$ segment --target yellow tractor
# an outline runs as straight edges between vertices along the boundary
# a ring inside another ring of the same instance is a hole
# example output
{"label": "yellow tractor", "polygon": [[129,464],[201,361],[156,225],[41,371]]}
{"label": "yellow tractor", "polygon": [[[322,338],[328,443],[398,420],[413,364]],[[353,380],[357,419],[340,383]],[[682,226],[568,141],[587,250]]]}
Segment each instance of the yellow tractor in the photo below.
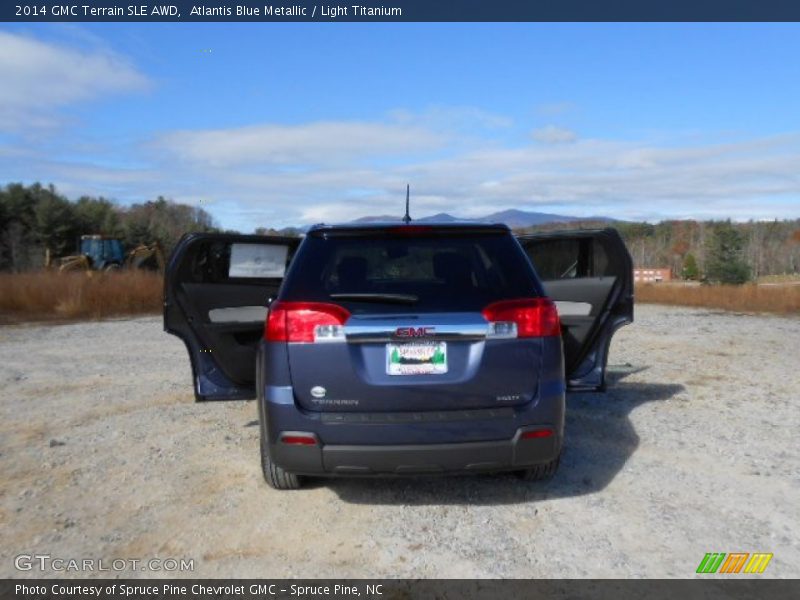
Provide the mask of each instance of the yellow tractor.
{"label": "yellow tractor", "polygon": [[165,256],[163,250],[158,242],[154,242],[150,244],[141,244],[133,249],[127,254],[124,265],[127,269],[143,269],[155,271],[163,273],[165,269]]}
{"label": "yellow tractor", "polygon": [[142,269],[163,272],[165,265],[164,253],[159,243],[140,244],[125,255],[121,239],[99,235],[82,235],[80,242],[79,254],[65,257],[60,260],[59,272],[82,271],[113,271],[121,269]]}

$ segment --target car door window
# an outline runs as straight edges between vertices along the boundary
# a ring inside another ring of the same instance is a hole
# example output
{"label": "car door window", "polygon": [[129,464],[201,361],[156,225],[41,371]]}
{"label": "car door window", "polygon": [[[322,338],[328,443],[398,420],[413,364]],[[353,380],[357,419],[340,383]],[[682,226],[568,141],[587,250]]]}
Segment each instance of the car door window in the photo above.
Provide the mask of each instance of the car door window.
{"label": "car door window", "polygon": [[548,281],[594,277],[601,277],[618,275],[617,270],[609,259],[608,252],[602,240],[591,238],[573,238],[567,239],[538,240],[525,245],[525,249],[539,276],[544,281]]}

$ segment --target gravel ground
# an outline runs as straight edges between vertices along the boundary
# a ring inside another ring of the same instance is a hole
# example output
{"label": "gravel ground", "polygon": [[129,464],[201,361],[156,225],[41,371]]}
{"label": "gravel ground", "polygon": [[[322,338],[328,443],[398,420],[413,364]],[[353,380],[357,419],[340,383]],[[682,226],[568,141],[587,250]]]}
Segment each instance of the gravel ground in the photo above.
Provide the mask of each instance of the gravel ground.
{"label": "gravel ground", "polygon": [[[637,307],[637,322],[616,334],[611,353],[611,384],[608,394],[579,394],[568,398],[566,455],[554,481],[526,484],[509,475],[437,478],[322,481],[298,492],[275,492],[264,485],[259,471],[257,414],[255,402],[193,403],[188,359],[181,341],[163,333],[158,318],[52,326],[0,327],[0,528],[0,577],[62,575],[58,572],[16,571],[13,558],[20,554],[44,554],[61,558],[194,558],[194,570],[181,575],[209,577],[691,577],[706,552],[774,552],[764,577],[800,576],[800,446],[797,442],[800,320],[644,305]],[[93,575],[158,576],[182,574],[124,570]]]}

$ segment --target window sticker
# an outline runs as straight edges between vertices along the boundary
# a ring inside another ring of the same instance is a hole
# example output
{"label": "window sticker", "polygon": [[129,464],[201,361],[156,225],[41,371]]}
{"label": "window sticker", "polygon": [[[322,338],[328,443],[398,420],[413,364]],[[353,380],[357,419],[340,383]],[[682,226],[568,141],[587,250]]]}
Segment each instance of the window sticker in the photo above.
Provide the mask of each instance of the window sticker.
{"label": "window sticker", "polygon": [[288,246],[282,245],[236,244],[232,244],[228,277],[255,278],[282,278],[285,273],[288,250]]}

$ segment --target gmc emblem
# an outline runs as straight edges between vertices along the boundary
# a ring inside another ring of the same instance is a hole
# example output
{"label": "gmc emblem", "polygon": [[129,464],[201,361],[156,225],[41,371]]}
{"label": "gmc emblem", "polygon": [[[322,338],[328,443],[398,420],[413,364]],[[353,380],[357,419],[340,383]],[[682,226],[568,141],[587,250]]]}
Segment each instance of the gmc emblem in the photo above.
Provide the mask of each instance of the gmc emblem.
{"label": "gmc emblem", "polygon": [[395,332],[395,336],[401,338],[416,338],[435,335],[435,327],[398,327]]}

